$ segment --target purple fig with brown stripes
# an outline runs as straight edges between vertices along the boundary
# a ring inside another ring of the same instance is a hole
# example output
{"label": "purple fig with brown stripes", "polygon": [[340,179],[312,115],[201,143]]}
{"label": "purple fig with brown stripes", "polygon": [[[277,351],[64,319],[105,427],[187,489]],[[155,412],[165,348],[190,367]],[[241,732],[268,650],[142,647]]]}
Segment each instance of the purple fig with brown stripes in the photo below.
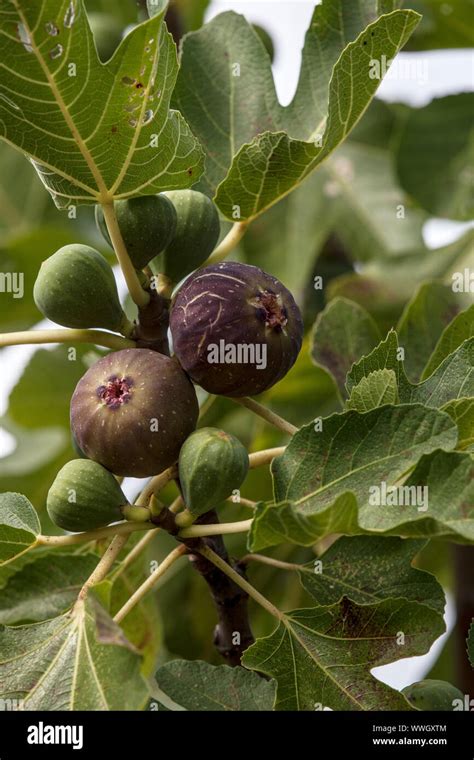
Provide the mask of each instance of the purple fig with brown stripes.
{"label": "purple fig with brown stripes", "polygon": [[158,474],[177,461],[180,449],[187,436],[195,429],[199,410],[194,387],[176,360],[147,349],[131,349],[112,353],[101,359],[88,370],[78,383],[71,401],[71,429],[77,444],[87,457],[101,464],[116,475],[142,477]]}
{"label": "purple fig with brown stripes", "polygon": [[198,270],[189,277],[177,293],[171,308],[170,325],[175,353],[183,368],[194,381],[210,393],[234,397],[253,396],[266,390],[283,378],[295,362],[301,348],[303,335],[303,324],[300,312],[291,293],[278,279],[254,266],[232,262],[227,262]]}

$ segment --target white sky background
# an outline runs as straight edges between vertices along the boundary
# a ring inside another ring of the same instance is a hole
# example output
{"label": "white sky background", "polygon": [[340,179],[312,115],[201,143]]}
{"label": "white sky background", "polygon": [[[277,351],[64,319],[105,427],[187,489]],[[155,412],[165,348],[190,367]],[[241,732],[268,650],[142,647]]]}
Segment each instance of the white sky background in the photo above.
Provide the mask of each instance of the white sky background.
{"label": "white sky background", "polygon": [[[263,25],[271,35],[275,44],[276,53],[273,67],[277,91],[282,104],[290,103],[297,83],[304,37],[316,2],[312,0],[229,0],[214,0],[208,10],[206,21],[223,11],[232,10],[244,14],[249,21]],[[388,76],[381,84],[377,96],[386,100],[404,102],[417,107],[423,106],[435,97],[474,89],[474,50],[447,50],[421,53],[401,53],[400,58],[413,64],[421,74],[418,81]],[[433,646],[429,654],[422,657],[411,658],[374,670],[376,677],[397,689],[422,678],[436,659],[443,645],[445,637],[441,637]],[[31,346],[10,347],[2,351],[2,385],[0,389],[0,415],[6,411],[9,394],[21,375],[23,368],[37,347]],[[432,219],[426,224],[424,232],[426,244],[431,247],[437,247],[447,244],[462,234],[467,225],[454,222]],[[0,455],[5,456],[15,447],[11,437],[0,429]],[[454,614],[452,601],[448,599],[447,616],[448,629],[452,629]],[[123,280],[119,272],[118,276],[121,293],[125,292]],[[43,320],[40,327],[52,327],[48,320]],[[136,489],[137,481],[133,481],[133,493]]]}

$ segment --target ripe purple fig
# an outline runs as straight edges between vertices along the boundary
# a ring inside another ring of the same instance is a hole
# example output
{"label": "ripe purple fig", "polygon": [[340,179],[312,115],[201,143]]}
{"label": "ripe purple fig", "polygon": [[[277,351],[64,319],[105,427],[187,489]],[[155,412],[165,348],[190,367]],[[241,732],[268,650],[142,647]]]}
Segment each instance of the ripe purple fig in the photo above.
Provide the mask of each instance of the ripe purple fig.
{"label": "ripe purple fig", "polygon": [[101,464],[116,475],[144,477],[159,473],[177,461],[180,449],[185,439],[195,428],[199,412],[197,398],[193,385],[175,360],[149,349],[126,349],[106,355],[89,369],[76,386],[71,402],[71,428],[78,445],[87,457]]}
{"label": "ripe purple fig", "polygon": [[293,365],[301,348],[303,333],[302,317],[292,295],[279,280],[256,267],[240,263],[227,262],[201,269],[189,277],[178,292],[171,309],[170,325],[175,353],[183,368],[195,382],[211,393],[235,397],[259,394],[272,386],[282,378]]}

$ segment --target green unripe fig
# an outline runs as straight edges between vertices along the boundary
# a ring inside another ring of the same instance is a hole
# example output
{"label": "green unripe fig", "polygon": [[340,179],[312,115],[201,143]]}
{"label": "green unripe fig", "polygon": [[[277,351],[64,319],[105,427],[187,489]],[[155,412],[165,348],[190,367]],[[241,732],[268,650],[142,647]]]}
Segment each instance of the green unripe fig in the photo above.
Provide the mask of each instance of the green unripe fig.
{"label": "green unripe fig", "polygon": [[[234,490],[239,488],[247,475],[249,464],[249,458],[246,449],[236,437],[216,428],[206,427],[196,431],[187,438],[181,449],[179,459],[179,477],[187,514],[195,517],[205,513],[230,496]],[[177,522],[183,525],[190,521],[183,514]]]}
{"label": "green unripe fig", "polygon": [[272,38],[266,29],[261,26],[257,24],[252,24],[253,29],[257,34],[262,42],[269,56],[273,64],[275,52],[274,45]]}
{"label": "green unripe fig", "polygon": [[440,680],[430,679],[426,679],[419,682],[416,682],[402,689],[402,692],[407,699],[415,708],[425,711],[453,711],[455,700],[461,700],[463,703],[464,697],[460,690],[448,682]]}
{"label": "green unripe fig", "polygon": [[35,303],[44,316],[61,325],[72,328],[84,328],[99,327],[117,331],[126,331],[126,327],[129,323],[121,307],[114,276],[111,267],[101,254],[88,246],[77,244],[65,245],[42,263],[35,283],[33,292]]}
{"label": "green unripe fig", "polygon": [[160,256],[152,265],[156,272],[164,273],[172,282],[178,282],[202,264],[213,251],[220,235],[220,222],[216,206],[207,196],[194,190],[182,190],[170,191],[165,194],[172,203],[177,212],[177,225],[174,237]]}
{"label": "green unripe fig", "polygon": [[[116,218],[127,250],[134,267],[139,270],[144,268],[151,260],[167,247],[175,234],[177,221],[175,208],[169,199],[163,194],[148,196],[142,196],[125,200],[115,201],[114,206]],[[112,245],[101,206],[96,206],[96,223],[106,242]]]}
{"label": "green unripe fig", "polygon": [[92,32],[99,57],[103,62],[109,60],[112,56],[120,43],[122,35],[122,27],[112,15],[100,12],[89,12],[87,15]]}
{"label": "green unripe fig", "polygon": [[123,519],[123,510],[127,505],[127,500],[114,476],[98,463],[87,459],[76,459],[67,463],[58,473],[47,495],[47,510],[50,517],[55,524],[68,531],[79,532],[95,529]]}

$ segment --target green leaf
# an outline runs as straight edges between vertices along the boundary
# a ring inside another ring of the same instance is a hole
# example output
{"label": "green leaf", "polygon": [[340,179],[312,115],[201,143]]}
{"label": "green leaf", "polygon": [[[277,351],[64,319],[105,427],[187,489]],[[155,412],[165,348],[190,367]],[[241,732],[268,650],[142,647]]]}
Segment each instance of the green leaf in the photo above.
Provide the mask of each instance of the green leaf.
{"label": "green leaf", "polygon": [[394,405],[398,403],[398,391],[396,375],[393,370],[383,369],[371,373],[366,377],[362,378],[358,385],[354,386],[349,399],[346,404],[346,409],[354,409],[359,412],[366,412],[383,405],[389,404]]}
{"label": "green leaf", "polygon": [[[445,628],[441,615],[425,606],[403,600],[385,600],[376,604],[359,606],[344,597],[340,603],[327,607],[297,610],[284,615],[276,630],[270,636],[258,640],[244,653],[243,664],[247,667],[274,677],[278,683],[276,710],[313,710],[328,707],[334,710],[411,710],[403,695],[374,679],[369,669],[403,658],[424,653]],[[401,631],[404,635],[404,646],[399,645]]]}
{"label": "green leaf", "polygon": [[205,147],[207,157],[206,178],[202,187],[211,194],[219,184],[215,201],[228,219],[247,219],[256,216],[291,191],[341,143],[366,109],[381,80],[369,75],[370,61],[385,55],[392,58],[404,44],[420,18],[411,11],[398,11],[375,20],[378,8],[374,0],[357,0],[357,13],[348,12],[341,0],[327,0],[316,8],[306,38],[299,84],[293,103],[285,109],[278,103],[269,60],[263,45],[249,24],[241,17],[232,13],[222,14],[201,30],[188,36],[183,42],[181,70],[175,93],[176,102]]}
{"label": "green leaf", "polygon": [[328,306],[319,315],[312,331],[312,347],[311,354],[314,361],[321,366],[326,368],[333,376],[342,395],[345,395],[345,382],[347,373],[355,362],[362,356],[370,352],[380,339],[380,334],[374,322],[368,313],[356,304],[340,297],[330,302]]}
{"label": "green leaf", "polygon": [[351,410],[342,414],[336,414],[324,419],[321,433],[311,424],[303,427],[292,438],[283,455],[273,460],[272,468],[276,501],[291,500],[302,513],[310,514],[333,502],[336,497],[348,491],[353,492],[362,504],[367,501],[369,485],[383,480],[393,484],[424,454],[430,453],[438,448],[453,449],[457,441],[457,430],[449,416],[444,413],[418,405],[403,405],[395,407],[384,406],[363,414]]}
{"label": "green leaf", "polygon": [[425,546],[427,542],[394,538],[387,538],[359,536],[347,538],[342,536],[328,549],[320,559],[301,567],[299,571],[300,580],[308,593],[321,605],[329,605],[337,603],[345,596],[359,605],[372,604],[388,599],[400,598],[426,605],[442,615],[444,611],[445,601],[443,590],[434,576],[426,572],[412,567],[411,561]]}
{"label": "green leaf", "polygon": [[83,584],[97,565],[98,557],[93,554],[75,555],[50,552],[42,556],[28,563],[11,577],[2,589],[0,600],[0,624],[14,624],[40,621],[57,616],[70,608]]}
{"label": "green leaf", "polygon": [[0,11],[0,58],[16,65],[4,65],[0,93],[0,136],[33,160],[43,182],[60,208],[76,203],[91,203],[190,186],[198,179],[202,169],[202,153],[180,114],[168,108],[178,69],[175,46],[163,23],[164,9],[152,19],[133,28],[125,37],[111,60],[104,65],[99,61],[82,0],[46,0],[39,5],[14,0]]}
{"label": "green leaf", "polygon": [[362,261],[383,259],[395,253],[410,251],[424,246],[422,233],[423,225],[427,218],[426,212],[414,207],[399,184],[394,166],[392,146],[397,134],[399,120],[393,108],[379,99],[374,99],[361,120],[344,143],[326,160],[319,173],[325,180],[325,191],[330,198],[337,219],[334,230],[354,260]]}
{"label": "green leaf", "polygon": [[469,631],[467,639],[467,652],[470,664],[474,669],[474,620],[473,618]]}
{"label": "green leaf", "polygon": [[460,398],[450,402],[442,408],[453,420],[456,424],[458,428],[458,443],[456,447],[457,450],[474,452],[474,398]]}
{"label": "green leaf", "polygon": [[43,428],[51,426],[65,426],[69,432],[69,412],[71,396],[76,384],[90,366],[87,360],[91,353],[91,347],[61,345],[52,350],[40,349],[33,354],[20,379],[10,395],[9,404],[9,415],[14,422],[26,428]]}
{"label": "green leaf", "polygon": [[365,377],[376,370],[387,369],[394,371],[397,379],[400,403],[420,403],[430,407],[439,408],[445,405],[450,401],[459,398],[474,396],[474,338],[465,341],[453,353],[448,355],[431,376],[418,385],[414,385],[409,382],[406,376],[403,363],[403,348],[398,346],[397,334],[392,330],[385,339],[369,355],[364,357],[352,367],[347,377],[346,385],[349,392]]}
{"label": "green leaf", "polygon": [[32,505],[24,495],[8,492],[0,494],[0,565],[27,551],[35,542],[37,537],[41,532],[41,527],[37,513]]}
{"label": "green leaf", "polygon": [[474,337],[474,304],[471,307],[457,315],[455,319],[448,325],[440,337],[427,363],[422,375],[422,379],[428,378],[439,366],[443,360],[455,351],[467,339]]}
{"label": "green leaf", "polygon": [[[433,215],[452,219],[469,220],[474,214],[474,196],[470,169],[474,156],[474,131],[472,125],[472,114],[474,106],[474,93],[461,93],[436,99],[423,108],[412,110],[406,121],[398,143],[397,158],[397,170],[402,186],[421,206]],[[449,134],[449,140],[445,139],[445,134]]]}
{"label": "green leaf", "polygon": [[272,711],[275,699],[276,684],[273,680],[268,681],[259,676],[240,667],[231,668],[225,665],[215,666],[202,661],[175,660],[166,664],[157,671],[156,677],[159,687],[167,697],[182,709],[194,711]]}
{"label": "green leaf", "polygon": [[411,300],[407,305],[398,325],[397,330],[400,344],[405,350],[405,371],[410,380],[414,382],[418,381],[427,362],[442,332],[458,313],[461,307],[459,296],[453,292],[452,288],[440,282],[427,282],[421,285]]}
{"label": "green leaf", "polygon": [[142,710],[148,700],[148,689],[139,671],[140,659],[136,651],[125,638],[121,630],[94,600],[88,600],[72,613],[31,625],[0,628],[0,697],[23,699],[26,711],[42,710]]}

